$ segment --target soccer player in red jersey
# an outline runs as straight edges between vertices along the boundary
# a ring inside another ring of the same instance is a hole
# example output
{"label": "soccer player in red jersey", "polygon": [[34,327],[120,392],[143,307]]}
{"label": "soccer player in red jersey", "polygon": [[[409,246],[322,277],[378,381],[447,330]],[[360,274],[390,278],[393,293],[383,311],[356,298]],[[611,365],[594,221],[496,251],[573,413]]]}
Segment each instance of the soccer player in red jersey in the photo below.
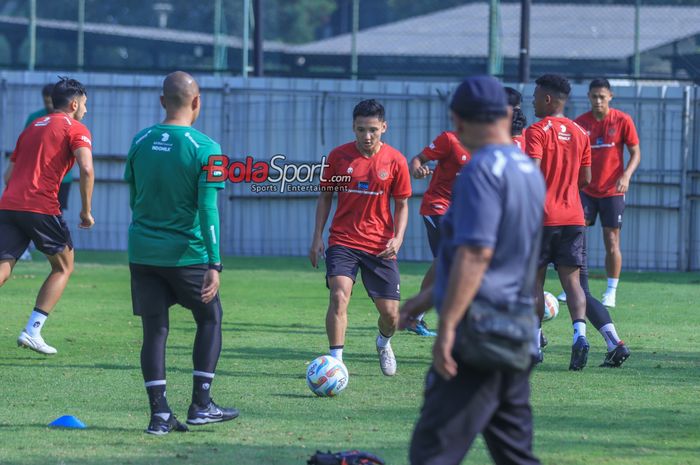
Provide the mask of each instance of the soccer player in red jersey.
{"label": "soccer player in red jersey", "polygon": [[[411,174],[415,179],[422,179],[433,174],[428,188],[424,193],[419,212],[422,216],[427,232],[429,245],[434,259],[437,255],[440,236],[440,220],[449,207],[453,184],[461,169],[471,158],[469,151],[461,144],[454,132],[445,130],[429,146],[425,147],[421,153],[412,159],[409,166]],[[424,320],[424,312],[416,317],[415,325],[406,329],[422,336],[436,336],[435,332],[429,330]],[[421,291],[431,286],[434,280],[435,259],[421,282]],[[431,170],[427,164],[434,160],[438,161],[435,169]]]}
{"label": "soccer player in red jersey", "polygon": [[580,269],[583,265],[585,224],[579,190],[591,181],[591,156],[590,145],[586,132],[578,125],[564,116],[564,108],[571,89],[569,82],[561,76],[548,74],[537,79],[533,102],[536,116],[541,119],[529,127],[526,134],[526,148],[528,154],[540,168],[545,178],[547,189],[545,204],[543,242],[537,279],[537,309],[542,319],[544,306],[544,285],[547,267],[551,262],[555,265],[562,285],[567,295],[567,302],[573,323],[574,335],[569,370],[582,370],[586,365],[589,346],[586,336],[586,298],[580,282]]}
{"label": "soccer player in red jersey", "polygon": [[[396,360],[389,341],[397,326],[400,294],[400,277],[396,258],[403,241],[408,219],[408,199],[411,194],[410,177],[406,160],[400,152],[380,140],[387,129],[384,107],[375,100],[363,100],[353,109],[353,129],[356,140],[333,149],[328,157],[321,181],[321,191],[316,208],[314,233],[309,255],[312,266],[317,267],[320,259],[324,254],[323,231],[331,209],[334,191],[338,192],[337,208],[330,227],[329,246],[325,251],[326,265],[326,281],[330,296],[326,319],[326,327],[330,348],[330,355],[342,361],[347,323],[347,309],[357,273],[361,269],[363,284],[380,315],[378,323],[379,332],[376,342],[381,371],[388,377],[396,374]],[[394,198],[394,214],[392,218],[390,199]]]}
{"label": "soccer player in red jersey", "polygon": [[[610,84],[607,79],[594,79],[589,86],[588,98],[591,104],[591,111],[580,115],[575,121],[587,131],[590,139],[592,156],[592,182],[582,190],[581,197],[587,226],[595,224],[596,217],[600,215],[606,252],[607,288],[602,297],[602,303],[609,307],[616,307],[616,291],[622,265],[622,258],[620,248],[620,233],[625,203],[625,194],[628,190],[631,178],[640,163],[641,157],[638,135],[632,118],[627,114],[609,106],[613,96]],[[628,164],[624,167],[624,146],[627,146],[630,156]]]}
{"label": "soccer player in red jersey", "polygon": [[44,354],[55,354],[57,350],[46,343],[41,335],[41,330],[47,318],[60,298],[73,270],[74,258],[73,246],[69,230],[61,215],[58,193],[61,181],[77,160],[80,170],[80,187],[82,203],[80,228],[90,228],[95,224],[91,212],[91,202],[94,180],[90,131],[80,122],[87,111],[86,106],[87,94],[83,85],[74,79],[62,78],[55,86],[52,93],[52,99],[55,112],[35,121],[20,134],[5,177],[7,185],[0,201],[0,286],[7,282],[18,259],[31,241],[37,249],[46,255],[51,266],[51,272],[39,291],[34,309],[24,330],[20,334],[17,344]]}

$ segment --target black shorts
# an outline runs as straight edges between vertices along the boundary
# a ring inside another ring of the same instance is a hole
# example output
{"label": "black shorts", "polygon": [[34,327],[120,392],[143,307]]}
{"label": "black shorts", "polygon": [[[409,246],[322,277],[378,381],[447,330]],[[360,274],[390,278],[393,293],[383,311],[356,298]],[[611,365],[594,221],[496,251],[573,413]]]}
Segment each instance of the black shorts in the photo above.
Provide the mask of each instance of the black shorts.
{"label": "black shorts", "polygon": [[355,281],[359,269],[361,269],[363,284],[369,296],[373,299],[378,298],[394,300],[400,300],[400,277],[397,260],[380,258],[367,252],[339,245],[333,245],[326,250],[326,284],[328,288],[328,278],[336,276],[346,276]]}
{"label": "black shorts", "polygon": [[625,196],[623,195],[599,198],[593,197],[581,192],[581,199],[584,211],[586,222],[590,225],[594,225],[598,215],[600,215],[601,223],[603,227],[621,229],[622,225],[623,215],[625,207]]}
{"label": "black shorts", "polygon": [[426,229],[430,248],[434,258],[438,256],[437,255],[439,250],[440,234],[440,222],[443,216],[439,215],[431,215],[429,216],[422,216]]}
{"label": "black shorts", "polygon": [[178,304],[189,309],[194,313],[217,314],[222,309],[218,292],[213,300],[206,304],[201,301],[201,292],[204,276],[208,269],[207,265],[194,265],[178,267],[163,267],[130,263],[132,304],[134,315],[146,316],[167,313],[171,305]]}
{"label": "black shorts", "polygon": [[69,195],[71,186],[71,182],[62,182],[60,185],[58,195],[58,199],[60,206],[61,211],[67,210],[68,206]]}
{"label": "black shorts", "polygon": [[73,244],[69,230],[61,215],[51,215],[22,211],[0,210],[0,259],[4,260],[11,259],[17,260],[27,248],[30,242],[34,243],[35,247],[44,254],[51,256],[61,252],[67,247],[73,250]]}
{"label": "black shorts", "polygon": [[552,263],[556,266],[564,266],[581,267],[584,263],[584,242],[585,226],[544,226],[542,243],[539,266],[542,267]]}

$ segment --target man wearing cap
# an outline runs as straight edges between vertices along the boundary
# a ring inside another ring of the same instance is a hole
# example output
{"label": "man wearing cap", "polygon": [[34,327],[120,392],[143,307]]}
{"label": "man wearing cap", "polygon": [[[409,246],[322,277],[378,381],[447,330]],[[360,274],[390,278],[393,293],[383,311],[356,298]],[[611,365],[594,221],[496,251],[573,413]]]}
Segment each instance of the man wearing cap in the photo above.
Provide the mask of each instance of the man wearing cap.
{"label": "man wearing cap", "polygon": [[[477,369],[462,360],[457,349],[460,323],[466,318],[474,301],[495,309],[509,308],[515,305],[526,306],[532,309],[532,335],[536,330],[533,278],[539,250],[538,238],[542,227],[545,187],[542,175],[533,163],[513,144],[510,136],[511,114],[503,87],[492,77],[473,77],[465,80],[456,90],[451,105],[453,123],[460,140],[473,156],[471,162],[464,167],[454,184],[451,204],[442,222],[442,235],[437,261],[436,280],[431,292],[439,318],[439,331],[433,350],[433,364],[427,375],[424,404],[413,434],[410,450],[410,464],[415,465],[457,465],[463,460],[477,434],[482,433],[495,464],[528,465],[540,463],[531,450],[533,431],[529,382],[530,367],[521,371],[496,369],[490,370]],[[402,313],[415,314],[425,302],[426,291],[405,303]],[[535,357],[536,348],[533,336],[530,353]]]}

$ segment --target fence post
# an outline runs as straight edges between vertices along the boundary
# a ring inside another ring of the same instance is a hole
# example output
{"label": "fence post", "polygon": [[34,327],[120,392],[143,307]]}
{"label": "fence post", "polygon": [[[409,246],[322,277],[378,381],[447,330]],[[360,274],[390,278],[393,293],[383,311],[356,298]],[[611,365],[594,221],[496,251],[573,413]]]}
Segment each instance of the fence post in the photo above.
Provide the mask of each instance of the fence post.
{"label": "fence post", "polygon": [[689,271],[689,255],[691,238],[689,233],[690,225],[689,221],[691,204],[688,198],[688,167],[691,143],[692,109],[692,102],[691,98],[692,86],[685,86],[683,93],[682,130],[682,142],[681,147],[682,151],[681,166],[680,201],[679,228],[679,271]]}

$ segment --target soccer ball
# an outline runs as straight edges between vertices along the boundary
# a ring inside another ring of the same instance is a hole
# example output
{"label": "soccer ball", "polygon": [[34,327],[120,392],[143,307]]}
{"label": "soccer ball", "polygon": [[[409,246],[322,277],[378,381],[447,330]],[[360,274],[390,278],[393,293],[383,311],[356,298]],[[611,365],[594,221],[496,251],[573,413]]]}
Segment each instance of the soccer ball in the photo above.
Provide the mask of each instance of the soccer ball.
{"label": "soccer ball", "polygon": [[308,367],[306,375],[307,384],[313,393],[321,397],[331,397],[336,395],[345,389],[348,383],[349,377],[347,369],[343,363],[337,359],[329,355],[323,355],[312,361]]}
{"label": "soccer ball", "polygon": [[548,321],[554,319],[558,315],[559,311],[559,302],[556,297],[552,294],[545,291],[544,294],[544,315],[543,320]]}

